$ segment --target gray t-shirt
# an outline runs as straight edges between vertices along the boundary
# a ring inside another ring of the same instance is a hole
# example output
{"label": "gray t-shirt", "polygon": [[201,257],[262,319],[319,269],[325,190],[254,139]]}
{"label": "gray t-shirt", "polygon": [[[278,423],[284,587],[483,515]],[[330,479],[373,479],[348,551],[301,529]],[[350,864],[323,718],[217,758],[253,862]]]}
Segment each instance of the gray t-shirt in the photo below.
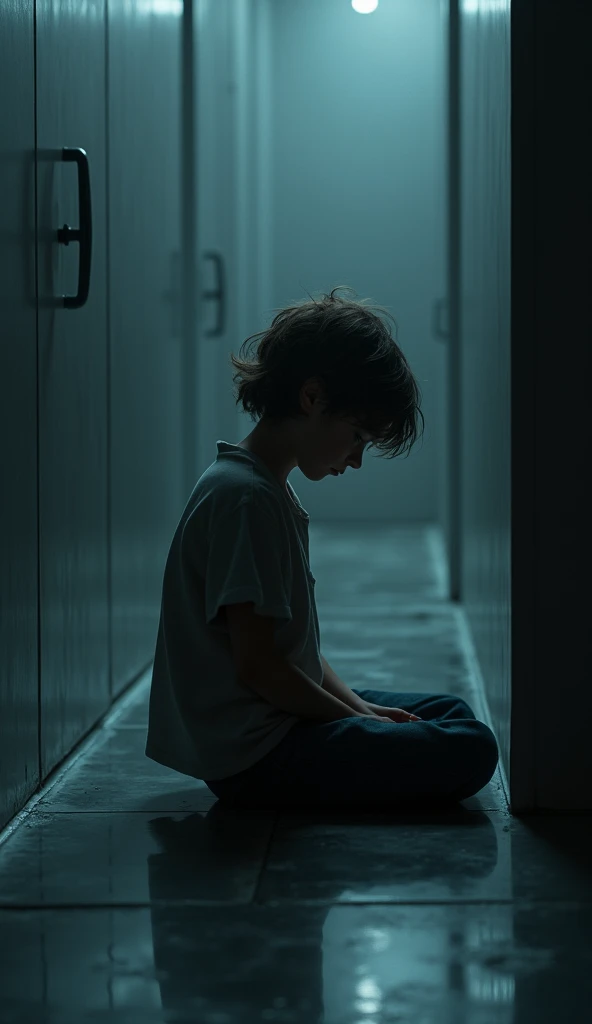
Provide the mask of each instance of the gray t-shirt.
{"label": "gray t-shirt", "polygon": [[322,687],[323,680],[319,628],[314,591],[315,581],[309,566],[308,516],[288,482],[286,491],[259,457],[233,444],[217,441],[217,460],[205,471],[194,488],[175,533],[165,567],[160,618],[152,676],[146,754],[150,758],[180,772],[201,779],[222,779],[250,767],[278,744],[299,718],[273,705],[237,679],[227,626],[219,611],[222,605],[254,601],[256,614],[274,617],[276,650]]}

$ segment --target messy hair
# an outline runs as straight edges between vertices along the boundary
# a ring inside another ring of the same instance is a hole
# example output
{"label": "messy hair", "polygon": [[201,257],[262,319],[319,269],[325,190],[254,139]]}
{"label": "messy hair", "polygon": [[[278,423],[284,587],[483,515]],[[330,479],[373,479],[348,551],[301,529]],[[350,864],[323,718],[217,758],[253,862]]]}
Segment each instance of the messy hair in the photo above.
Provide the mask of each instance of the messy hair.
{"label": "messy hair", "polygon": [[[371,444],[390,459],[411,448],[418,436],[418,416],[425,423],[420,408],[420,389],[403,353],[392,336],[389,326],[377,313],[382,313],[396,324],[390,313],[382,306],[369,306],[367,300],[344,299],[334,293],[347,286],[339,286],[316,300],[312,296],[278,312],[268,329],[246,338],[240,349],[240,358],[231,353],[230,360],[236,372],[233,376],[235,400],[254,419],[265,417],[269,422],[301,416],[299,392],[304,382],[311,378],[317,378],[324,388],[325,416],[348,416],[377,439]],[[256,356],[247,351],[249,343],[258,340]]]}

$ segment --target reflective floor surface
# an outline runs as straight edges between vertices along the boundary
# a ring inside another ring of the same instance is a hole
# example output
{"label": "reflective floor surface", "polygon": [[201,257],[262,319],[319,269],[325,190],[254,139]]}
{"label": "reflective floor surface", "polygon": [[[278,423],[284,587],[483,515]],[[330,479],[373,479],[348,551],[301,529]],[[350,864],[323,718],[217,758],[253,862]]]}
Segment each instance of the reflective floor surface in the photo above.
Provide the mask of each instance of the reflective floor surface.
{"label": "reflective floor surface", "polygon": [[[146,1024],[168,1022],[211,1024],[545,1024],[588,1022],[592,998],[592,819],[584,815],[514,818],[508,812],[500,770],[482,792],[449,811],[389,813],[354,811],[267,813],[224,809],[204,784],[165,769],[143,756],[149,677],[142,680],[0,846],[0,1021],[4,1024]],[[464,697],[478,714],[481,699],[467,666],[455,608],[445,601],[436,545],[426,542],[426,530],[330,530],[321,526],[310,532],[324,654],[343,679],[362,688],[454,692]]]}

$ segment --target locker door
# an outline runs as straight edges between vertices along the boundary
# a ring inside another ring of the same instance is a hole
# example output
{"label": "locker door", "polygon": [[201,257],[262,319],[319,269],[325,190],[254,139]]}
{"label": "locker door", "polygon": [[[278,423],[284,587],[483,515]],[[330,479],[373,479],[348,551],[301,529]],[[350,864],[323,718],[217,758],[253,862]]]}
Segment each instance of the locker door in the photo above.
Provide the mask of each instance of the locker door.
{"label": "locker door", "polygon": [[17,10],[17,4],[0,5],[0,162],[0,236],[0,300],[3,314],[0,336],[0,463],[2,478],[0,513],[0,828],[21,808],[38,784],[38,766],[37,453],[37,350],[35,294],[34,55],[33,0],[22,0]]}
{"label": "locker door", "polygon": [[235,171],[237,158],[236,145],[236,83],[232,60],[233,5],[210,0],[197,0],[195,8],[195,29],[197,96],[197,232],[200,315],[198,327],[198,456],[197,479],[216,458],[216,440],[221,439],[236,443],[243,435],[238,436],[238,413],[232,394],[232,368],[229,361],[229,352],[238,350],[240,341],[237,337],[237,283],[235,249],[236,192]]}
{"label": "locker door", "polygon": [[183,486],[182,417],[182,324],[180,248],[181,136],[180,130],[182,2],[147,5],[137,0],[125,4],[109,2],[109,81],[108,92],[109,148],[111,460],[111,540],[113,695],[147,668],[154,654],[164,566],[170,543],[187,497]]}
{"label": "locker door", "polygon": [[[87,0],[83,5],[61,0],[37,0],[38,259],[39,323],[39,440],[41,655],[41,745],[42,775],[46,775],[107,708],[109,701],[109,673],[107,559],[107,390],[105,96],[105,0]],[[86,242],[59,241],[58,230],[66,226],[86,232],[92,220],[92,254],[88,299],[78,308],[66,308],[63,297],[84,292]],[[77,162],[64,160],[63,147],[85,150]],[[88,169],[91,209],[84,184]]]}

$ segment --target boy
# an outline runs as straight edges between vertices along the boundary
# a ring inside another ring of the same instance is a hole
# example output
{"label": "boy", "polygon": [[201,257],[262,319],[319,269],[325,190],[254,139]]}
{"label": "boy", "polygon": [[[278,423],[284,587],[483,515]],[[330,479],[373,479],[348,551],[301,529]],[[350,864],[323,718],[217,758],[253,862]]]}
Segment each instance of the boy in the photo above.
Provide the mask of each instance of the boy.
{"label": "boy", "polygon": [[377,805],[463,800],[487,784],[495,769],[499,753],[493,733],[460,698],[453,696],[352,690],[336,676],[322,655],[308,543],[308,517],[286,477],[297,466],[312,481],[361,467],[364,448],[370,443],[393,458],[417,439],[420,394],[416,380],[384,321],[364,303],[338,297],[332,293],[279,311],[268,330],[245,340],[260,339],[255,359],[231,357],[238,401],[258,424],[238,445],[219,441],[217,459],[199,479],[177,527],[166,564],[151,690],[146,756],[205,782],[218,798],[232,806],[343,805]]}

